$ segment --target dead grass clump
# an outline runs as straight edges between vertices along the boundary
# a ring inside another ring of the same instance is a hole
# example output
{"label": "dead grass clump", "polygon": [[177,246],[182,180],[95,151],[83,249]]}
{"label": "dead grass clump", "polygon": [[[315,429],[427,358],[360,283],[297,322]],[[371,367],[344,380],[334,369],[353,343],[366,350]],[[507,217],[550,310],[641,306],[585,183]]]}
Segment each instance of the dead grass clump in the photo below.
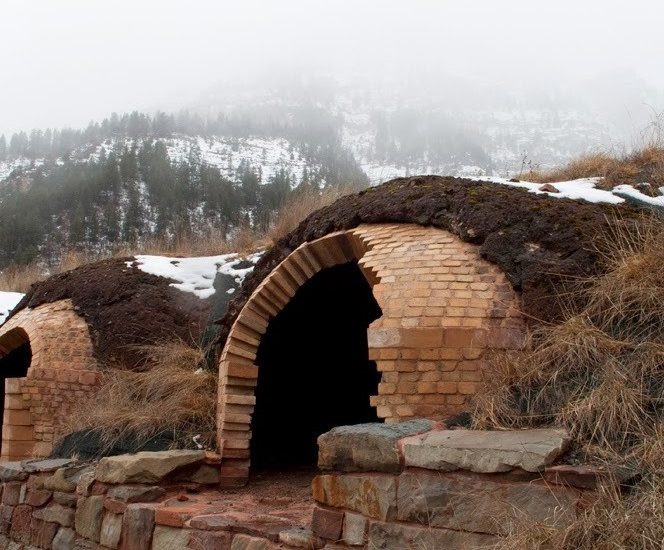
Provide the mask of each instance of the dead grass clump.
{"label": "dead grass clump", "polygon": [[646,193],[655,196],[660,194],[659,187],[664,186],[664,147],[658,143],[652,143],[632,152],[619,156],[601,152],[582,156],[563,167],[545,171],[531,170],[518,175],[525,180],[540,183],[552,183],[590,177],[598,177],[603,178],[597,186],[605,189],[611,189],[617,185],[628,184],[635,186]]}
{"label": "dead grass clump", "polygon": [[654,217],[641,221],[637,228],[616,223],[616,234],[600,246],[608,270],[605,274],[583,283],[575,298],[582,311],[571,311],[562,323],[541,328],[531,335],[527,353],[515,352],[496,357],[488,367],[491,373],[476,401],[475,422],[478,427],[525,427],[555,425],[567,427],[589,459],[600,450],[623,455],[652,435],[654,427],[664,419],[664,226],[662,220]]}
{"label": "dead grass clump", "polygon": [[577,458],[602,464],[611,473],[628,467],[637,482],[634,486],[622,487],[618,481],[602,488],[598,499],[564,529],[555,529],[527,517],[519,517],[512,527],[512,531],[498,546],[504,550],[542,548],[558,550],[587,549],[658,549],[664,547],[664,376],[664,222],[657,217],[641,220],[637,226],[628,226],[617,221],[615,234],[597,245],[607,269],[604,275],[582,283],[576,296],[577,308],[569,307],[567,318],[557,325],[543,327],[532,333],[526,352],[513,352],[496,356],[487,368],[484,386],[475,399],[475,423],[476,427],[517,428],[552,425],[566,428],[574,438]]}
{"label": "dead grass clump", "polygon": [[3,269],[0,275],[0,291],[17,292],[26,293],[32,284],[43,278],[43,269],[35,262],[24,265],[13,264]]}
{"label": "dead grass clump", "polygon": [[573,160],[563,167],[545,171],[531,170],[519,175],[525,180],[540,183],[550,183],[590,177],[605,177],[613,168],[616,163],[616,159],[606,153],[594,153],[585,155]]}
{"label": "dead grass clump", "polygon": [[73,417],[71,430],[95,429],[109,448],[117,442],[129,437],[145,442],[153,436],[168,433],[177,445],[189,447],[196,435],[196,441],[210,448],[214,448],[217,374],[199,368],[204,358],[204,351],[179,341],[143,346],[139,349],[146,355],[145,368],[140,371],[109,370],[105,373],[100,390],[91,401],[84,403]]}
{"label": "dead grass clump", "polygon": [[297,227],[299,223],[309,216],[313,212],[331,204],[339,198],[358,190],[348,186],[330,186],[321,190],[309,188],[305,190],[300,190],[292,194],[276,215],[276,219],[268,231],[268,237],[274,243]]}
{"label": "dead grass clump", "polygon": [[642,550],[660,550],[664,544],[664,478],[648,477],[640,482],[638,486],[621,489],[615,484],[607,484],[600,489],[599,497],[592,505],[579,513],[575,521],[562,530],[548,526],[541,522],[534,522],[527,516],[522,517],[512,524],[512,532],[495,547],[500,550],[527,550],[535,549],[562,550],[617,550],[621,549]]}

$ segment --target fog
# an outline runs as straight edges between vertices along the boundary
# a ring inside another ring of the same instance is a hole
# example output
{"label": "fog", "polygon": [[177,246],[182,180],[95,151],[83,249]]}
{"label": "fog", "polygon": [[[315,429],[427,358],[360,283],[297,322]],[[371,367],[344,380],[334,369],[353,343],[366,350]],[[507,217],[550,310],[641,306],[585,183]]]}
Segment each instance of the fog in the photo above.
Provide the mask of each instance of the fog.
{"label": "fog", "polygon": [[464,81],[457,94],[465,99],[468,89],[482,90],[476,95],[484,102],[503,93],[519,94],[529,90],[574,90],[592,103],[608,102],[638,129],[647,115],[661,109],[664,85],[664,41],[660,40],[664,5],[653,1],[560,1],[552,2],[476,0],[468,2],[446,0],[280,1],[137,1],[91,2],[87,0],[2,0],[0,7],[0,34],[3,44],[0,91],[0,134],[36,127],[83,126],[114,111],[177,109],[196,106],[205,108],[206,98],[242,87],[265,86],[277,78],[288,81],[307,74],[325,75],[340,80],[408,90],[414,95],[455,97],[454,87]]}

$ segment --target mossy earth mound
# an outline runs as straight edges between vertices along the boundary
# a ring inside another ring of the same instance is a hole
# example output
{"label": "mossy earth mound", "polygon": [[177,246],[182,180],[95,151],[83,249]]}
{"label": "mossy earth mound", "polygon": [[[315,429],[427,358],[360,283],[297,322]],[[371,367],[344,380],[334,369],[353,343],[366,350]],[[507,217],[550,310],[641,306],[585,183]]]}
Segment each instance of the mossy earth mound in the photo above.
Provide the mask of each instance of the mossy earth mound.
{"label": "mossy earth mound", "polygon": [[481,256],[501,268],[514,288],[521,292],[523,310],[529,319],[537,321],[554,321],[560,317],[561,305],[558,297],[562,283],[597,273],[601,268],[593,243],[609,231],[617,219],[630,220],[639,216],[639,210],[626,204],[614,205],[598,204],[531,193],[519,188],[459,178],[432,176],[418,176],[406,178],[398,178],[356,194],[345,196],[328,206],[316,211],[263,255],[231,303],[225,316],[218,321],[221,327],[218,345],[223,345],[233,323],[255,289],[270,272],[302,243],[320,238],[335,231],[351,229],[363,223],[410,223],[441,228],[456,235],[464,241],[478,245]]}
{"label": "mossy earth mound", "polygon": [[44,304],[66,299],[71,299],[76,312],[86,320],[90,331],[94,355],[101,365],[125,368],[139,367],[144,360],[139,346],[167,340],[180,339],[189,343],[197,342],[204,328],[212,307],[212,299],[200,299],[190,293],[181,291],[171,286],[172,280],[149,274],[136,267],[129,267],[127,262],[134,262],[133,256],[106,260],[84,265],[70,271],[55,275],[34,285],[13,311],[12,315],[27,307],[34,308]]}

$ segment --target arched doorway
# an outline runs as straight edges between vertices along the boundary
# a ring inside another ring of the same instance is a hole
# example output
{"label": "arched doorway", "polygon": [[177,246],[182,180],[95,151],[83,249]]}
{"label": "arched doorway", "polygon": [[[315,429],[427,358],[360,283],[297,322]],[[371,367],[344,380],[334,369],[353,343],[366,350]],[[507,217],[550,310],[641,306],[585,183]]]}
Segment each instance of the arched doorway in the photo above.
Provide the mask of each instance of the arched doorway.
{"label": "arched doorway", "polygon": [[[486,349],[518,349],[524,342],[525,326],[519,307],[519,297],[499,268],[482,258],[478,246],[461,241],[457,236],[440,229],[409,224],[366,224],[350,230],[337,232],[302,244],[273,269],[248,298],[231,327],[219,359],[218,443],[222,455],[221,476],[223,485],[232,486],[244,484],[248,478],[252,455],[257,458],[253,437],[261,432],[261,423],[270,421],[268,406],[274,411],[287,399],[293,419],[298,412],[301,418],[308,414],[302,398],[274,399],[262,412],[264,395],[256,391],[257,382],[265,386],[282,383],[277,370],[282,369],[287,381],[290,359],[284,349],[304,353],[296,362],[316,364],[329,351],[329,343],[308,344],[317,340],[310,335],[292,336],[285,329],[283,340],[292,343],[285,347],[269,335],[274,322],[297,298],[301,289],[323,272],[343,274],[330,269],[350,264],[363,275],[382,313],[367,329],[368,359],[375,361],[380,377],[377,390],[369,399],[377,418],[386,422],[397,422],[417,417],[439,420],[468,409],[470,398],[478,390]],[[309,379],[305,367],[297,367],[304,372],[293,382],[303,396],[315,395],[321,379]],[[343,387],[363,387],[362,369],[350,369],[340,376]],[[304,305],[283,317],[318,318],[318,310],[308,313]],[[350,323],[361,308],[348,308],[345,320]],[[348,338],[338,336],[333,340],[338,347],[347,347]],[[291,428],[272,424],[272,430],[284,434]],[[361,422],[357,414],[350,422]],[[271,372],[261,373],[264,366]],[[340,417],[333,420],[346,424]]]}
{"label": "arched doorway", "polygon": [[307,281],[296,293],[286,306],[270,323],[258,349],[256,360],[258,371],[256,402],[251,427],[251,461],[253,469],[305,467],[317,464],[317,436],[336,426],[379,421],[375,408],[370,405],[370,397],[376,395],[380,376],[368,354],[367,327],[383,314],[372,293],[371,287],[355,261],[323,270]]}
{"label": "arched doorway", "polygon": [[34,429],[30,412],[25,406],[17,381],[26,377],[32,361],[32,350],[28,334],[22,328],[15,328],[2,336],[0,340],[0,383],[2,387],[0,394],[0,413],[2,420],[0,430],[0,456],[6,459],[17,458],[22,458],[25,453],[26,448],[34,442]]}

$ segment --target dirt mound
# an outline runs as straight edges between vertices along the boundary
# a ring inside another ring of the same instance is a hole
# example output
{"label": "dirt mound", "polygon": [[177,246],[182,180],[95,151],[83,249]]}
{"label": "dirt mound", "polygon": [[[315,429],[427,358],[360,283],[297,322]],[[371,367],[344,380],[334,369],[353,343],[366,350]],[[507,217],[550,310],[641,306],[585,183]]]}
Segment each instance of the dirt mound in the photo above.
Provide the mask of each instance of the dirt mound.
{"label": "dirt mound", "polygon": [[281,239],[260,259],[220,321],[221,328],[218,344],[223,345],[232,324],[254,290],[275,267],[302,243],[314,240],[335,231],[351,229],[363,223],[414,223],[448,230],[467,242],[479,245],[481,256],[501,267],[515,289],[522,292],[524,312],[533,319],[551,321],[559,318],[560,310],[555,289],[565,279],[589,275],[599,270],[598,259],[591,242],[600,234],[608,230],[616,214],[624,219],[636,217],[639,213],[634,207],[603,205],[533,194],[518,188],[458,178],[431,176],[396,179],[353,195],[346,196],[310,215],[292,232]]}
{"label": "dirt mound", "polygon": [[194,295],[170,287],[171,280],[146,273],[135,267],[127,267],[127,261],[133,261],[133,257],[111,259],[85,265],[68,272],[56,275],[34,285],[18,305],[13,314],[26,307],[33,308],[43,304],[70,298],[77,313],[85,319],[89,327],[95,356],[102,365],[133,368],[141,364],[143,357],[134,346],[154,343],[167,339],[179,338],[187,342],[197,341],[206,323],[211,307],[211,300],[201,300]]}

